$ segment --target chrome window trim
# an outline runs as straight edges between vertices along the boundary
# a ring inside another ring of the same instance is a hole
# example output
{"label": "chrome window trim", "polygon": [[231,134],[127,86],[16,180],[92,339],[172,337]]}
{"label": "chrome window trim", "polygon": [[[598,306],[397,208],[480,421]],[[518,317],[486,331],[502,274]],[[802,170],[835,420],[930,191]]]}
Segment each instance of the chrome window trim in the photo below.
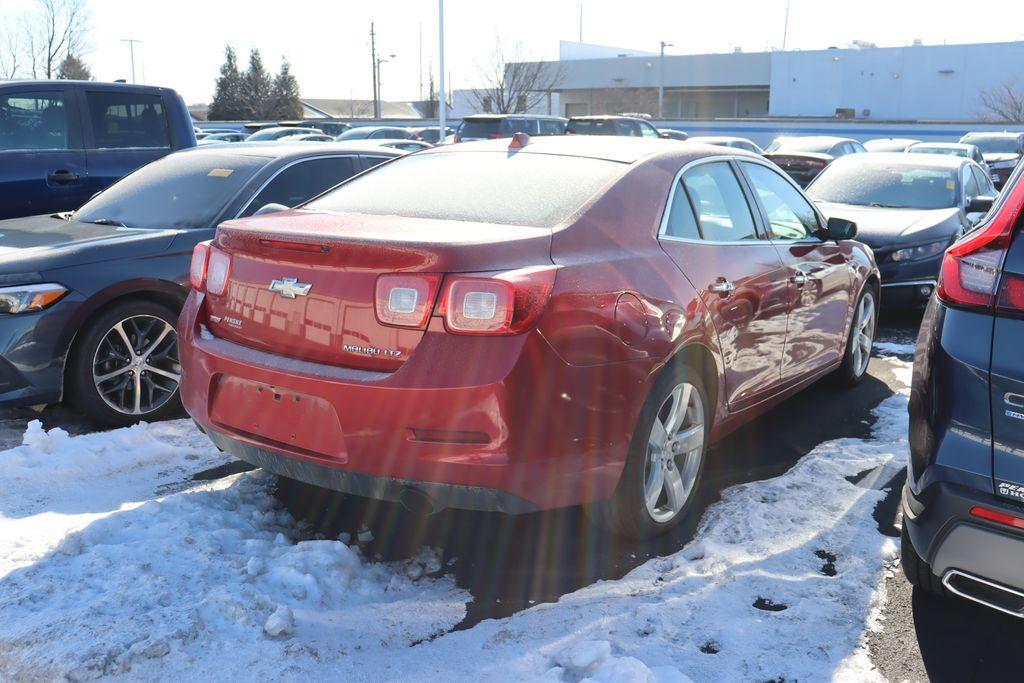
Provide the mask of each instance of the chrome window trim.
{"label": "chrome window trim", "polygon": [[[239,218],[252,204],[260,193],[274,180],[282,173],[288,169],[298,164],[314,160],[323,159],[328,159],[347,158],[355,160],[360,154],[353,152],[344,154],[320,155],[293,160],[280,168],[261,184],[251,195],[243,207],[235,214],[234,219]],[[360,172],[354,166],[352,178]]]}

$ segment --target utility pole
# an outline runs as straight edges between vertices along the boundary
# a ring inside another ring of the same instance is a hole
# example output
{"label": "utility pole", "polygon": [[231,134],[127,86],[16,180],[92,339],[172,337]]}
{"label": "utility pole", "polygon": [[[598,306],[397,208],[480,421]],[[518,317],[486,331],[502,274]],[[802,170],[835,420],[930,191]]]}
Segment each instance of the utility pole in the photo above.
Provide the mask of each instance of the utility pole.
{"label": "utility pole", "polygon": [[582,0],[580,0],[579,5],[578,19],[579,21],[579,42],[582,43],[583,41],[583,4]]}
{"label": "utility pole", "polygon": [[121,42],[126,42],[129,44],[130,54],[131,71],[132,83],[136,83],[136,78],[134,54],[134,46],[136,43],[140,43],[143,41],[136,39],[122,39]]}
{"label": "utility pole", "polygon": [[386,57],[381,57],[376,59],[375,64],[376,94],[375,103],[376,101],[375,114],[375,118],[379,119],[383,116],[381,112],[382,104],[382,87],[380,65],[384,63],[388,63],[396,57],[396,54],[391,54]]}
{"label": "utility pole", "polygon": [[785,51],[787,46],[788,32],[789,21],[791,0],[787,0],[786,4],[784,26],[784,32],[782,44],[782,50]]}
{"label": "utility pole", "polygon": [[422,103],[424,99],[423,92],[423,56],[422,33],[422,21],[420,21],[418,28],[418,65],[419,87],[419,99]]}
{"label": "utility pole", "polygon": [[446,138],[446,120],[447,108],[445,82],[444,51],[444,0],[438,0],[439,28],[439,136],[438,140],[441,142]]}
{"label": "utility pole", "polygon": [[658,119],[663,118],[664,82],[664,64],[665,48],[668,47],[675,46],[672,44],[664,41],[660,41],[659,68],[658,104]]}
{"label": "utility pole", "polygon": [[378,65],[375,48],[375,39],[374,22],[371,22],[370,30],[371,46],[371,63],[373,91],[373,115],[374,119],[380,119],[380,109],[378,83]]}

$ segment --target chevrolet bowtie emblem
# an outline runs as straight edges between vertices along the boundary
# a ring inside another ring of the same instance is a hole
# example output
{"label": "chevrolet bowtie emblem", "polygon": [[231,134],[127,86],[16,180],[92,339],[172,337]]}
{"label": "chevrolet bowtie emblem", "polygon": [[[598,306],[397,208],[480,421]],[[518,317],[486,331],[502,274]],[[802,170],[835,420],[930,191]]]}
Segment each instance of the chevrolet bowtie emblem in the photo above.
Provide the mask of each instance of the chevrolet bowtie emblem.
{"label": "chevrolet bowtie emblem", "polygon": [[269,290],[277,293],[286,298],[293,299],[299,296],[306,296],[311,288],[311,283],[299,283],[296,277],[285,277],[280,279],[274,279],[269,286]]}

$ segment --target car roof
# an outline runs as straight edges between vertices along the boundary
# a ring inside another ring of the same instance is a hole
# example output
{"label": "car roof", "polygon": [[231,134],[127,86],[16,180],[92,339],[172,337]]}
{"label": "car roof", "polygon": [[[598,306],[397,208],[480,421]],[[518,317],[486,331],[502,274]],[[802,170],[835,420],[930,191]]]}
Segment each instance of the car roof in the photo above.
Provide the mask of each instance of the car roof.
{"label": "car roof", "polygon": [[1020,138],[1024,133],[1019,132],[999,131],[974,131],[964,134],[963,138],[969,137],[972,138]]}
{"label": "car roof", "polygon": [[173,89],[165,87],[116,82],[64,79],[55,80],[35,79],[0,80],[0,90],[12,87],[21,87],[25,86],[45,88],[51,90],[60,89],[69,85],[77,88],[82,87],[95,87],[141,92],[160,92],[175,93]]}
{"label": "car roof", "polygon": [[578,116],[573,116],[569,118],[569,121],[585,120],[626,120],[650,122],[645,119],[633,116],[619,115],[582,115]]}
{"label": "car roof", "polygon": [[[677,158],[681,161],[708,156],[723,156],[723,150],[719,147],[684,141],[628,136],[572,135],[568,136],[533,136],[525,147],[519,148],[518,153],[545,154],[607,160],[630,164],[645,159],[656,157]],[[435,147],[416,154],[437,154],[463,152],[497,152],[508,153],[511,137],[493,140],[474,141]],[[757,155],[741,150],[730,150],[728,154],[759,159]]]}
{"label": "car roof", "polygon": [[401,150],[356,140],[358,141],[324,142],[242,142],[221,146],[210,146],[191,148],[182,151],[191,154],[212,154],[230,152],[247,156],[262,157],[271,160],[278,159],[287,160],[312,156],[330,155],[340,153],[397,156],[404,154]]}
{"label": "car roof", "polygon": [[913,145],[910,149],[921,147],[929,147],[945,149],[956,149],[967,150],[975,147],[976,146],[968,143],[938,142],[920,142]]}
{"label": "car roof", "polygon": [[808,136],[796,135],[781,135],[774,139],[779,140],[814,140],[824,142],[830,142],[834,144],[845,142],[857,142],[855,139],[837,136],[819,135]]}
{"label": "car roof", "polygon": [[731,136],[690,136],[689,141],[701,142],[711,140],[753,142],[746,138]]}
{"label": "car roof", "polygon": [[974,164],[969,158],[949,155],[933,155],[905,153],[884,153],[858,154],[847,155],[838,159],[834,163],[853,164],[858,163],[862,164],[881,163],[913,167],[957,169],[965,164]]}
{"label": "car roof", "polygon": [[566,121],[566,118],[554,115],[526,114],[471,114],[463,117],[463,121],[470,120],[494,120],[510,118],[517,118],[538,119],[549,120]]}

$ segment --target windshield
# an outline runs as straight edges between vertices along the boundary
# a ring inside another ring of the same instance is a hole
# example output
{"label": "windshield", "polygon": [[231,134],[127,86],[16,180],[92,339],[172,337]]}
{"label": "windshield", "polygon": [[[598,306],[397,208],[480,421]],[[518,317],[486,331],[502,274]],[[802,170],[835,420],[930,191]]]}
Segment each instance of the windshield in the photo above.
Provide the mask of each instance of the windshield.
{"label": "windshield", "polygon": [[509,155],[502,152],[448,152],[408,156],[362,175],[300,208],[314,211],[347,212],[551,228],[563,221],[606,184],[628,168],[619,162],[575,157],[522,153]]}
{"label": "windshield", "polygon": [[768,152],[803,152],[826,153],[832,148],[835,143],[833,140],[824,140],[817,138],[776,138],[765,151]]}
{"label": "windshield", "polygon": [[951,156],[970,157],[969,150],[960,148],[939,147],[915,146],[907,150],[912,153],[935,154]]}
{"label": "windshield", "polygon": [[981,137],[969,136],[962,141],[967,142],[978,147],[983,154],[1001,153],[1018,154],[1021,150],[1017,138],[1003,137]]}
{"label": "windshield", "polygon": [[834,163],[825,169],[806,192],[813,200],[856,205],[917,209],[933,209],[950,208],[957,205],[957,169],[916,168],[910,165],[873,162],[863,163]]}
{"label": "windshield", "polygon": [[85,204],[72,216],[76,220],[86,222],[109,222],[135,228],[192,228],[213,227],[215,220],[230,199],[268,162],[266,158],[225,153],[210,154],[189,152],[173,154],[147,165],[122,179]]}

